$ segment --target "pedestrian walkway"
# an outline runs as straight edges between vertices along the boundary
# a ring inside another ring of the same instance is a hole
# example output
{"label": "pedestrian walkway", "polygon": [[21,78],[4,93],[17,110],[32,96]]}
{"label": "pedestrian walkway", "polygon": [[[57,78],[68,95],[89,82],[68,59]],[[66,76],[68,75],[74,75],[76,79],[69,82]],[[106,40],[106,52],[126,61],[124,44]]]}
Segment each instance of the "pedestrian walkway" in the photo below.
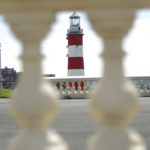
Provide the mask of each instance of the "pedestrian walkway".
{"label": "pedestrian walkway", "polygon": [[[73,99],[75,100],[60,100],[60,111],[56,119],[52,124],[52,128],[56,129],[63,137],[67,142],[69,145],[69,149],[72,150],[86,150],[86,142],[87,138],[93,134],[98,128],[98,126],[88,112],[88,99],[78,100]],[[8,113],[8,107],[9,99],[0,99],[0,149],[3,150],[9,150],[7,146],[8,145],[8,141],[18,132],[19,128],[19,127]],[[131,122],[130,126],[135,129],[143,136],[148,147],[149,150],[150,148],[150,98],[140,98],[140,104],[141,106],[139,112],[132,122]]]}

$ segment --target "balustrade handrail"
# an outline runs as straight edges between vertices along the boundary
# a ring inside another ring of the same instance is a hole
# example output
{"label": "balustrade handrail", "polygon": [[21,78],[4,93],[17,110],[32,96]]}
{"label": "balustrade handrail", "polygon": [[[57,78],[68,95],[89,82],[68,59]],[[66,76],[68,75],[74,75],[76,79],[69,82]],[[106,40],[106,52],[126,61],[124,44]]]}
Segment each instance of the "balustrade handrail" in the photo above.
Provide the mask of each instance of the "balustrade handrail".
{"label": "balustrade handrail", "polygon": [[[73,77],[69,76],[71,77],[44,77],[44,79],[55,80],[69,80],[67,79],[74,80],[78,80],[76,79],[80,80],[80,79],[84,80],[88,79],[89,80],[94,80],[92,79],[97,80],[98,80],[104,77],[92,77],[78,76]],[[150,76],[125,76],[125,78],[127,78],[131,80],[136,79],[137,79],[140,80],[138,79],[145,80],[150,80]]]}
{"label": "balustrade handrail", "polygon": [[81,76],[78,76],[74,77],[44,77],[44,79],[54,81],[66,81],[70,80],[74,81],[78,80],[78,81],[82,80],[86,81],[84,80],[91,80],[89,81],[94,80],[98,80],[101,78],[97,77],[87,77]]}

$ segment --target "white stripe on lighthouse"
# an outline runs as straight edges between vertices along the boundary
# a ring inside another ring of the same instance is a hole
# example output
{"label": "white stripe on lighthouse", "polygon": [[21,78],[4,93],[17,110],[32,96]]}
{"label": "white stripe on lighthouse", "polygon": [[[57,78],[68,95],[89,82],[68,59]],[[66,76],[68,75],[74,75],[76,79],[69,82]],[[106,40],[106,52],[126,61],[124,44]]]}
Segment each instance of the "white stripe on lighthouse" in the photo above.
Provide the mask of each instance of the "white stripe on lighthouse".
{"label": "white stripe on lighthouse", "polygon": [[83,57],[83,46],[79,45],[75,46],[77,45],[71,45],[73,46],[68,46],[68,57]]}
{"label": "white stripe on lighthouse", "polygon": [[68,72],[68,76],[84,76],[84,69],[69,69]]}

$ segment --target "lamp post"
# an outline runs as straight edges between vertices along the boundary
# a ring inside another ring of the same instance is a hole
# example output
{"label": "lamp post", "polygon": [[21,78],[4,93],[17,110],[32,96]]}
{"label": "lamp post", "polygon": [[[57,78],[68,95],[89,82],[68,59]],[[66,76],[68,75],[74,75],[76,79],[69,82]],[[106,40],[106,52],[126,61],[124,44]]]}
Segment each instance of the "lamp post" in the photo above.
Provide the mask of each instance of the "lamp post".
{"label": "lamp post", "polygon": [[0,94],[2,94],[2,80],[1,67],[1,42],[0,44]]}

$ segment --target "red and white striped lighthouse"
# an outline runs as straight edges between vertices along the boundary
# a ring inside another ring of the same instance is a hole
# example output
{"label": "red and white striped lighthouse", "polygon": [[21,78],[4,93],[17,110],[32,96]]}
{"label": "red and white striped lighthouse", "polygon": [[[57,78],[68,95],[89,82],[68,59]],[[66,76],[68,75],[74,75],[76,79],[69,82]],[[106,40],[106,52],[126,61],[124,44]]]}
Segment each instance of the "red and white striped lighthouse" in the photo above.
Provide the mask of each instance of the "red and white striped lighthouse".
{"label": "red and white striped lighthouse", "polygon": [[83,31],[80,27],[80,16],[76,15],[75,11],[69,18],[70,18],[70,29],[68,29],[67,37],[68,43],[68,56],[67,54],[68,58],[68,76],[84,76],[84,67],[83,50]]}

